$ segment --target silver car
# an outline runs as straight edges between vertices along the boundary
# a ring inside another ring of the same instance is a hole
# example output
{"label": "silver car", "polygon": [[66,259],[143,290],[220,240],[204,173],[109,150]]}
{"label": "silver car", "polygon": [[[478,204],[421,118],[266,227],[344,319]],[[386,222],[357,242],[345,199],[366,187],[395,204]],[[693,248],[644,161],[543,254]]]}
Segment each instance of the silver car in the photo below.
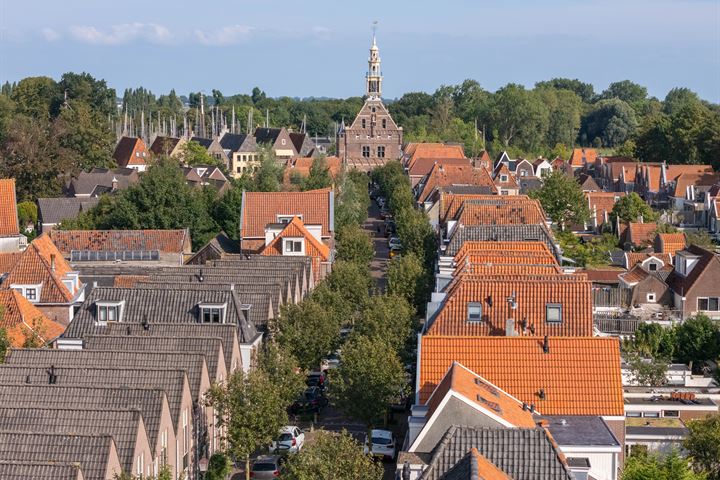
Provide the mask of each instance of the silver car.
{"label": "silver car", "polygon": [[267,479],[275,479],[280,477],[282,472],[282,466],[283,460],[281,456],[277,455],[267,455],[258,457],[253,463],[250,473],[250,477],[254,479],[258,479],[262,480]]}

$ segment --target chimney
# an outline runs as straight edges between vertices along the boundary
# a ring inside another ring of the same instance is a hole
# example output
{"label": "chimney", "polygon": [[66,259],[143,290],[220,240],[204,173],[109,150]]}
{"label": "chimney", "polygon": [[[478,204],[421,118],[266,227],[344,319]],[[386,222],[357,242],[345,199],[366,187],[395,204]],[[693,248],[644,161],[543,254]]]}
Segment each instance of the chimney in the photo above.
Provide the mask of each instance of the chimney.
{"label": "chimney", "polygon": [[48,384],[56,384],[57,379],[57,375],[55,374],[54,365],[51,365],[49,369],[47,370],[48,376]]}
{"label": "chimney", "polygon": [[510,318],[506,320],[506,336],[510,337],[519,335],[515,329],[515,323],[514,319]]}
{"label": "chimney", "polygon": [[198,279],[200,283],[202,283],[204,282],[204,278],[202,269],[200,269],[199,272]]}
{"label": "chimney", "polygon": [[544,337],[543,344],[542,349],[543,347],[543,353],[548,354],[550,350],[549,347],[549,340],[548,335],[545,335]]}
{"label": "chimney", "polygon": [[116,177],[114,175],[111,182],[111,191],[115,191],[118,189],[119,183]]}
{"label": "chimney", "polygon": [[544,389],[541,388],[538,393],[538,397],[542,400],[544,400],[546,395]]}
{"label": "chimney", "polygon": [[50,257],[50,264],[51,272],[53,272],[54,273],[56,269],[55,264],[55,254],[51,254]]}

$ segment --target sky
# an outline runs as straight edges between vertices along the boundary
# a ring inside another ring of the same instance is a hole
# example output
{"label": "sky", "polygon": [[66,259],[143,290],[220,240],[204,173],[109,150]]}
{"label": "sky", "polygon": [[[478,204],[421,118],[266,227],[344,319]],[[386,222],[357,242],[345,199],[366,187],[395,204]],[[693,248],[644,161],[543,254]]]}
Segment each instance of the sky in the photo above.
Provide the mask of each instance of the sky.
{"label": "sky", "polygon": [[647,87],[650,94],[662,99],[672,87],[688,87],[707,100],[720,103],[720,0],[363,0],[356,2],[329,0],[212,0],[189,2],[182,0],[121,0],[0,0],[0,82],[41,75],[59,78],[65,71],[85,71],[105,80],[121,94],[124,89],[142,86],[160,95],[174,88],[178,94],[216,89],[227,95],[250,92],[257,85],[270,96],[315,97],[362,96],[373,22],[377,21],[377,37],[384,75],[383,96],[391,99],[412,91],[432,92],[439,87],[474,79],[491,92],[510,82],[532,87],[536,82],[556,77],[576,78],[593,84],[598,92],[614,81],[629,79]]}

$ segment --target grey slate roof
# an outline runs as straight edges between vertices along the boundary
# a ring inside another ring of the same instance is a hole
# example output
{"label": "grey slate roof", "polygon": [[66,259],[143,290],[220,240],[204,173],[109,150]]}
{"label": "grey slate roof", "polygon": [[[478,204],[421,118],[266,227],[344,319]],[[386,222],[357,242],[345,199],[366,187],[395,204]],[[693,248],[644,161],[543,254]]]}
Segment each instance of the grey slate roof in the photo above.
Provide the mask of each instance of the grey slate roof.
{"label": "grey slate roof", "polygon": [[620,445],[618,441],[609,429],[601,417],[591,416],[544,416],[540,418],[548,421],[548,429],[555,440],[560,445],[603,445],[616,446]]}
{"label": "grey slate roof", "polygon": [[139,180],[138,172],[130,168],[117,168],[113,169],[99,168],[95,168],[89,172],[80,172],[76,177],[72,178],[68,187],[69,193],[73,195],[90,195],[95,191],[98,186],[104,187],[108,190],[112,188],[112,182],[113,178],[117,180],[118,185],[117,189],[125,189]]}
{"label": "grey slate roof", "polygon": [[[57,386],[89,386],[103,388],[160,389],[164,391],[166,395],[171,415],[174,423],[179,421],[182,405],[182,397],[187,376],[184,370],[132,368],[85,368],[70,366],[53,366]],[[41,366],[11,365],[0,365],[0,384],[21,384],[42,386],[49,384],[49,365]]]}
{"label": "grey slate roof", "polygon": [[109,350],[159,352],[204,354],[210,378],[216,379],[219,361],[224,361],[224,355],[221,338],[207,337],[194,338],[184,337],[151,337],[98,335],[100,336],[84,336],[84,348],[90,350]]}
{"label": "grey slate roof", "polygon": [[460,461],[445,474],[441,478],[441,480],[481,480],[479,470],[477,459],[471,452],[468,452]]}
{"label": "grey slate roof", "polygon": [[196,324],[200,323],[200,303],[226,304],[225,323],[236,324],[239,343],[252,343],[259,334],[246,315],[246,307],[237,292],[229,290],[197,290],[189,288],[165,289],[114,288],[97,287],[92,290],[82,305],[64,334],[64,338],[80,338],[88,333],[96,323],[97,308],[96,301],[124,301],[120,323],[157,323]]}
{"label": "grey slate roof", "polygon": [[205,149],[209,148],[212,144],[213,140],[210,138],[197,137],[193,137],[189,140],[199,144],[205,148]]}
{"label": "grey slate roof", "polygon": [[164,408],[168,408],[166,393],[162,389],[113,387],[48,385],[16,384],[0,384],[0,405],[6,406],[52,408],[72,408],[78,410],[93,410],[101,408],[114,410],[121,409],[140,409],[142,414],[149,440],[151,445],[155,445],[158,437],[161,417]]}
{"label": "grey slate roof", "polygon": [[199,399],[202,376],[207,375],[207,368],[204,355],[200,354],[183,353],[120,351],[86,350],[13,349],[6,358],[6,363],[12,365],[35,366],[50,366],[82,367],[135,368],[140,369],[144,368],[152,370],[175,369],[183,369],[187,374],[191,392],[194,399]]}
{"label": "grey slate roof", "polygon": [[141,412],[137,410],[78,410],[70,408],[66,409],[48,409],[24,407],[12,408],[7,408],[0,406],[0,431],[26,432],[81,435],[110,435],[115,442],[122,468],[126,471],[132,471],[134,452],[141,431],[145,433]]}
{"label": "grey slate roof", "polygon": [[633,435],[660,436],[688,436],[689,430],[684,427],[665,427],[643,426],[626,426],[626,436]]}
{"label": "grey slate roof", "polygon": [[458,225],[452,236],[446,250],[445,255],[454,256],[466,241],[542,241],[547,245],[551,252],[556,252],[554,241],[546,226],[537,224],[530,224],[526,225],[482,225],[470,226]]}
{"label": "grey slate roof", "polygon": [[561,459],[561,453],[548,437],[543,429],[521,429],[487,428],[460,426],[451,426],[434,450],[430,464],[420,477],[421,480],[439,480],[466,456],[469,451],[474,448],[502,471],[515,480],[569,480],[574,478],[568,467]]}
{"label": "grey slate roof", "polygon": [[75,463],[79,463],[86,480],[105,480],[107,470],[114,444],[111,436],[62,435],[58,434],[11,432],[0,431],[0,461],[6,460],[15,461]]}
{"label": "grey slate roof", "polygon": [[256,128],[254,134],[255,139],[258,144],[267,143],[274,144],[278,136],[281,132],[281,128]]}
{"label": "grey slate roof", "polygon": [[[221,231],[205,245],[198,250],[191,258],[186,261],[187,264],[196,264],[200,258],[206,258],[209,256],[214,259],[218,259],[227,254],[240,254],[240,249],[239,242],[230,239],[225,233]],[[205,250],[209,250],[213,253],[210,254]]]}
{"label": "grey slate roof", "polygon": [[38,480],[83,480],[82,472],[78,464],[66,463],[18,462],[4,461],[0,461],[0,478],[7,480],[25,480],[29,479]]}
{"label": "grey slate roof", "polygon": [[225,355],[226,369],[230,372],[232,364],[232,353],[237,337],[237,330],[234,325],[226,324],[181,324],[159,323],[150,323],[147,329],[140,324],[109,323],[105,326],[92,326],[87,333],[79,338],[89,335],[135,336],[160,337],[203,337],[220,338],[223,343],[223,351]]}
{"label": "grey slate roof", "polygon": [[224,150],[228,150],[230,153],[241,152],[255,152],[257,149],[257,143],[255,139],[252,135],[240,134],[234,134],[226,133],[220,140],[220,144]]}
{"label": "grey slate roof", "polygon": [[58,198],[37,198],[39,220],[41,224],[57,224],[66,219],[74,219],[82,212],[89,210],[98,204],[99,198],[95,197],[91,198],[63,197]]}

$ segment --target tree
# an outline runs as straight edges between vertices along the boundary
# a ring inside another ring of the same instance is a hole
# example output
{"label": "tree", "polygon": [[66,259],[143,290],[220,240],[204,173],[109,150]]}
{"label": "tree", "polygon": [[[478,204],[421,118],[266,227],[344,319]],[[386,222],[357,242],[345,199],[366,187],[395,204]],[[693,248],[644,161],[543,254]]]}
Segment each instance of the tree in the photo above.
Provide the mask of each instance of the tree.
{"label": "tree", "polygon": [[535,88],[553,88],[559,90],[568,90],[573,92],[582,99],[583,102],[590,103],[593,99],[595,95],[593,85],[589,83],[584,83],[577,79],[559,78],[553,78],[553,79],[536,83]]}
{"label": "tree", "polygon": [[338,190],[336,194],[337,204],[335,212],[335,217],[336,231],[342,231],[347,225],[360,225],[366,220],[370,200],[367,190],[367,176],[354,170],[343,174]]}
{"label": "tree", "polygon": [[18,203],[17,207],[19,224],[22,229],[29,225],[33,227],[37,225],[38,217],[38,211],[37,206],[34,202],[28,201],[24,201],[19,203]]}
{"label": "tree", "polygon": [[531,197],[539,200],[546,214],[563,230],[568,226],[574,224],[582,224],[588,220],[590,213],[581,188],[574,178],[568,176],[557,169],[543,175],[543,184],[541,188],[531,192]]}
{"label": "tree", "polygon": [[[8,351],[11,347],[11,344],[8,338],[6,328],[0,328],[0,364],[4,363]],[[3,313],[2,309],[5,306],[0,306],[0,314]],[[0,319],[3,317],[0,315]]]}
{"label": "tree", "polygon": [[389,293],[400,296],[404,298],[419,311],[423,309],[427,300],[429,281],[427,272],[418,256],[411,252],[394,258],[390,261],[387,272],[388,288]]}
{"label": "tree", "polygon": [[214,166],[220,166],[220,162],[209,154],[206,148],[201,145],[197,142],[192,140],[185,143],[181,148],[181,157],[186,165],[193,166],[205,165]]}
{"label": "tree", "polygon": [[305,380],[300,370],[298,361],[291,352],[274,342],[268,342],[260,352],[258,360],[259,368],[266,373],[268,377],[276,386],[280,393],[285,405],[290,405],[305,388]]}
{"label": "tree", "polygon": [[314,158],[309,173],[309,175],[305,180],[303,184],[303,191],[325,188],[332,186],[333,180],[328,167],[326,159],[324,156]]}
{"label": "tree", "polygon": [[673,115],[672,114],[689,105],[694,104],[699,104],[700,100],[697,94],[688,88],[674,88],[669,91],[664,100],[663,105],[663,111],[667,114]]}
{"label": "tree", "polygon": [[251,455],[258,447],[269,444],[277,435],[280,429],[287,421],[286,407],[278,389],[262,370],[254,370],[246,374],[240,369],[229,376],[225,384],[214,384],[207,393],[207,403],[217,411],[217,426],[224,428],[229,453],[236,458],[245,460],[246,480],[250,478],[249,460]]}
{"label": "tree", "polygon": [[699,230],[695,232],[690,232],[686,233],[687,241],[687,245],[695,245],[703,248],[712,250],[715,246],[712,239],[706,230]]}
{"label": "tree", "polygon": [[364,454],[361,446],[345,431],[338,433],[319,430],[316,434],[314,441],[297,454],[289,457],[283,476],[293,480],[379,480],[383,478],[382,467],[373,461],[370,456]]}
{"label": "tree", "polygon": [[348,225],[338,232],[338,236],[336,244],[337,254],[337,259],[356,263],[368,267],[373,258],[375,253],[372,242],[366,231],[359,226],[355,225]]}
{"label": "tree", "polygon": [[212,208],[212,216],[219,227],[223,231],[232,239],[239,240],[240,222],[240,215],[242,203],[242,194],[243,188],[239,181],[231,181],[232,187],[226,191],[221,197],[217,197]]}
{"label": "tree", "polygon": [[582,105],[581,99],[573,91],[567,90],[558,90],[547,88],[538,89],[536,93],[550,110],[548,128],[544,143],[548,145],[554,145],[559,144],[572,145],[576,140],[580,124]]}
{"label": "tree", "polygon": [[414,316],[414,309],[405,298],[394,295],[376,295],[370,297],[362,309],[353,331],[353,335],[359,335],[381,340],[387,341],[397,354],[402,354],[407,344],[413,329],[412,321]]}
{"label": "tree", "polygon": [[613,223],[618,217],[621,222],[638,222],[642,218],[643,223],[652,223],[657,219],[658,215],[636,192],[631,193],[619,199],[614,205],[610,215]]}
{"label": "tree", "polygon": [[665,385],[667,381],[666,374],[668,367],[668,361],[664,359],[645,358],[635,353],[628,353],[626,357],[630,372],[632,382],[642,386],[659,387]]}
{"label": "tree", "polygon": [[217,452],[213,454],[209,459],[207,471],[204,476],[204,480],[225,480],[232,471],[232,464],[225,454]]}
{"label": "tree", "polygon": [[258,156],[260,163],[258,169],[254,174],[251,190],[263,192],[275,192],[280,191],[280,187],[282,182],[283,169],[276,157],[274,151],[268,146],[260,146]]}
{"label": "tree", "polygon": [[284,306],[277,325],[277,341],[285,349],[297,358],[297,362],[301,368],[312,371],[318,368],[323,357],[334,350],[338,344],[341,325],[339,319],[317,302],[311,299],[307,299],[299,304],[289,304]]}
{"label": "tree", "polygon": [[425,212],[411,208],[405,208],[396,213],[396,224],[398,236],[402,244],[403,254],[412,253],[422,260],[426,267],[433,264],[436,251],[435,235],[432,227],[429,222]]}
{"label": "tree", "polygon": [[406,392],[407,387],[403,367],[398,356],[384,339],[370,338],[358,335],[349,340],[343,347],[343,360],[339,368],[330,372],[332,388],[330,394],[336,404],[345,414],[362,422],[368,427],[368,431],[382,419],[389,403]]}
{"label": "tree", "polygon": [[631,341],[627,344],[631,350],[643,356],[655,358],[661,358],[668,362],[674,357],[676,338],[676,328],[666,328],[656,323],[641,323],[638,327]]}
{"label": "tree", "polygon": [[688,456],[696,472],[702,472],[708,475],[708,480],[720,480],[720,415],[716,414],[702,419],[691,420],[685,425],[689,428],[689,433],[684,442],[683,446],[687,451]]}
{"label": "tree", "polygon": [[676,450],[664,456],[643,454],[630,456],[626,462],[622,476],[622,480],[706,480],[705,474],[695,474],[690,467],[687,460],[679,455]]}
{"label": "tree", "polygon": [[329,287],[340,295],[352,305],[361,305],[369,295],[369,291],[372,281],[367,267],[354,262],[337,260],[333,265],[333,269],[331,273],[326,279]]}
{"label": "tree", "polygon": [[629,104],[618,98],[607,99],[595,103],[593,110],[584,117],[581,123],[580,134],[581,144],[599,143],[599,146],[614,147],[622,144],[634,134],[637,127],[637,121],[635,112]]}
{"label": "tree", "polygon": [[15,104],[18,113],[24,114],[39,120],[47,120],[55,116],[62,101],[62,97],[63,93],[56,82],[52,78],[46,77],[29,77],[20,81],[12,90],[11,99]]}
{"label": "tree", "polygon": [[573,233],[569,231],[559,231],[556,236],[560,244],[564,256],[568,257],[574,260],[577,266],[592,267],[598,267],[610,265],[610,252],[617,248],[617,237],[611,234],[607,233],[587,241],[582,241]]}
{"label": "tree", "polygon": [[535,93],[527,90],[521,85],[509,84],[497,91],[493,97],[493,104],[491,116],[492,123],[498,131],[501,141],[506,148],[512,144],[531,151],[539,146],[545,137],[548,128],[549,116],[549,110]]}
{"label": "tree", "polygon": [[720,353],[720,329],[717,323],[705,315],[699,314],[686,320],[677,328],[676,339],[676,355],[679,360],[685,363],[699,363],[716,359]]}
{"label": "tree", "polygon": [[624,81],[614,82],[610,84],[606,90],[601,93],[601,98],[606,99],[619,99],[631,105],[638,105],[644,101],[647,97],[647,88],[625,79]]}

